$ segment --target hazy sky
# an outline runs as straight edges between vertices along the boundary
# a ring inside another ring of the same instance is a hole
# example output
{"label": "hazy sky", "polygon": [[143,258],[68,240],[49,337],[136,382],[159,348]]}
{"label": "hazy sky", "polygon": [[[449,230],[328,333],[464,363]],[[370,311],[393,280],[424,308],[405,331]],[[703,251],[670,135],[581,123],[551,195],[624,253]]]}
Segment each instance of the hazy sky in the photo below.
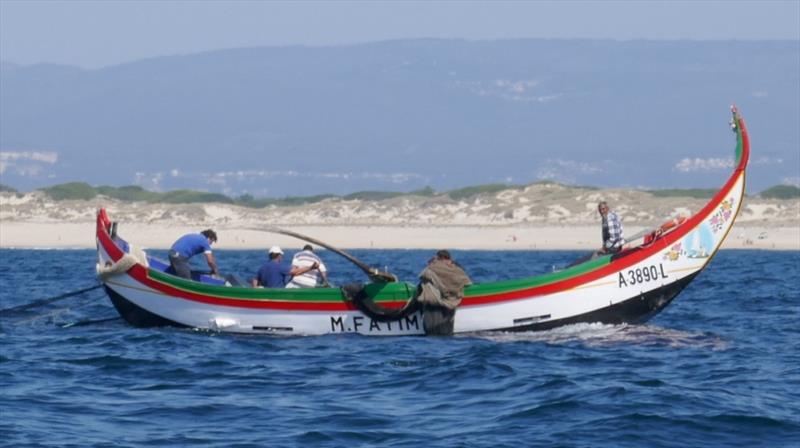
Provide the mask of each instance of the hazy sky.
{"label": "hazy sky", "polygon": [[0,60],[21,64],[58,63],[93,68],[156,56],[190,53],[236,47],[287,45],[336,45],[389,39],[434,37],[474,39],[533,38],[686,39],[800,39],[800,0],[732,1],[639,1],[424,2],[408,1],[383,2],[343,1],[338,2],[178,1],[78,1],[0,0]]}

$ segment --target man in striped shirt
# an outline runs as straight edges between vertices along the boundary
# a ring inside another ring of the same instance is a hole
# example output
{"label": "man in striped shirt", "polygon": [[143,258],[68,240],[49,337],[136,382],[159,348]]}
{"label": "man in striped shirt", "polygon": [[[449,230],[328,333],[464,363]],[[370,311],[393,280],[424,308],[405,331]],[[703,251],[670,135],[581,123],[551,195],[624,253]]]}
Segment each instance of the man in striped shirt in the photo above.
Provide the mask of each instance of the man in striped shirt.
{"label": "man in striped shirt", "polygon": [[329,286],[326,266],[318,256],[313,251],[313,247],[307,244],[303,248],[303,250],[295,254],[292,261],[292,268],[302,268],[312,266],[316,263],[319,267],[313,270],[307,271],[299,275],[295,275],[292,279],[286,286],[286,288],[313,288],[319,286]]}
{"label": "man in striped shirt", "polygon": [[610,210],[608,205],[604,200],[598,204],[598,211],[602,218],[602,233],[603,245],[598,254],[616,253],[620,251],[625,242],[623,235],[623,231],[621,223],[616,213]]}

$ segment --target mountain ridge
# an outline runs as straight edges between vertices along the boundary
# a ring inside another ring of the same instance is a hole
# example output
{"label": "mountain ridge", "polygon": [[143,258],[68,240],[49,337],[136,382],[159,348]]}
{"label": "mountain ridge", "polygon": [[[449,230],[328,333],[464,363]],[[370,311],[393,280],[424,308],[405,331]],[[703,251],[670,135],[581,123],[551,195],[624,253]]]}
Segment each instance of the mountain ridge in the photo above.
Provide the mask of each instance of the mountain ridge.
{"label": "mountain ridge", "polygon": [[759,189],[782,178],[796,183],[800,137],[787,131],[800,119],[800,107],[791,99],[800,96],[799,43],[790,41],[736,42],[565,40],[532,39],[480,41],[416,39],[327,47],[256,47],[152,58],[93,70],[49,66],[15,67],[0,76],[0,146],[3,181],[28,189],[71,179],[86,179],[95,184],[121,185],[133,184],[152,189],[203,189],[229,195],[278,196],[394,189],[415,190],[429,185],[439,190],[477,183],[529,183],[541,179],[619,187],[642,185],[653,188],[714,186],[724,177],[733,144],[724,130],[729,102],[736,99],[759,143],[749,178]]}

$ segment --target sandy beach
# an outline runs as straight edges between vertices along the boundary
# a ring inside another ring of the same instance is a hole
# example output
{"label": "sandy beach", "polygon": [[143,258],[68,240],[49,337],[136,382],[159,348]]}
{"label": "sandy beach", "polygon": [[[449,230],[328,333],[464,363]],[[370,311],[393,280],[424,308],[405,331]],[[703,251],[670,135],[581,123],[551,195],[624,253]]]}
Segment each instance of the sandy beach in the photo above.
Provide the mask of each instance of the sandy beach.
{"label": "sandy beach", "polygon": [[[129,203],[102,198],[86,201],[53,201],[39,193],[0,195],[0,248],[95,248],[94,221],[97,209],[105,207],[113,220],[119,222],[119,233],[127,240],[142,247],[158,249],[168,248],[176,238],[186,233],[212,228],[219,234],[218,249],[263,249],[275,244],[296,249],[305,243],[297,239],[265,231],[266,227],[279,227],[310,236],[341,248],[520,250],[590,250],[600,245],[600,222],[595,209],[597,200],[609,198],[622,218],[627,236],[653,228],[673,216],[689,214],[703,206],[704,200],[685,198],[655,198],[644,192],[633,190],[588,190],[557,185],[534,185],[523,190],[505,191],[458,201],[440,197],[365,201],[328,200],[301,206],[254,209],[222,204],[163,204]],[[744,207],[722,249],[800,250],[800,200],[768,200],[746,197]]]}
{"label": "sandy beach", "polygon": [[[572,226],[568,227],[548,226],[520,227],[456,226],[429,227],[351,226],[294,226],[291,230],[319,239],[340,248],[411,249],[435,249],[442,248],[472,250],[590,250],[599,246],[599,226]],[[37,223],[1,222],[0,227],[0,248],[39,248],[44,249],[95,248],[94,223]],[[747,249],[800,250],[800,228],[745,226],[737,225],[725,241],[722,249]],[[273,233],[250,229],[217,227],[220,241],[215,247],[221,249],[263,249],[276,244],[286,248],[298,248],[305,243],[297,239]],[[146,225],[132,223],[120,223],[119,232],[126,240],[145,248],[163,249],[169,247],[179,235],[199,230],[188,226]],[[644,228],[633,227],[625,230],[633,234]]]}

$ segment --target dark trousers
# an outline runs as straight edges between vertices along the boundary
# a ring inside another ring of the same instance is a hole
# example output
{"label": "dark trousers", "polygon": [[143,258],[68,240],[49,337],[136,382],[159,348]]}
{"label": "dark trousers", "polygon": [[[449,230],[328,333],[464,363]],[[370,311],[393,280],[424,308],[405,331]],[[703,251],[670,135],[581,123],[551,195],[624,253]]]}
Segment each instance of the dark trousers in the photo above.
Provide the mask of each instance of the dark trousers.
{"label": "dark trousers", "polygon": [[426,335],[444,336],[453,335],[455,311],[444,307],[427,305],[423,309],[423,323]]}
{"label": "dark trousers", "polygon": [[187,259],[176,254],[170,253],[169,256],[169,260],[173,271],[176,276],[191,280],[191,268]]}

